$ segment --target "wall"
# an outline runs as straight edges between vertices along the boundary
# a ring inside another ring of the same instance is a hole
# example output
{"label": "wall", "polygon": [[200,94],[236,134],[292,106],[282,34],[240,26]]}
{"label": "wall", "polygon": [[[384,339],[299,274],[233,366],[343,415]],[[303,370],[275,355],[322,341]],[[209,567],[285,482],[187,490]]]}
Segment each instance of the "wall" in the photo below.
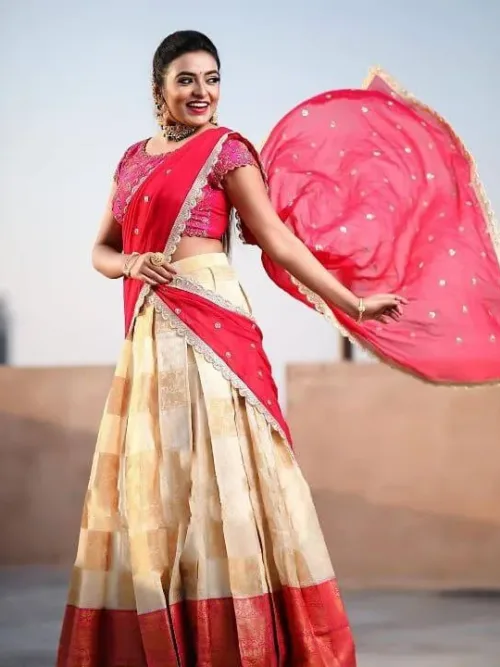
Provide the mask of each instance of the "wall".
{"label": "wall", "polygon": [[0,524],[2,528],[2,538],[0,544],[0,564],[46,564],[69,563],[73,559],[85,488],[88,479],[96,432],[112,373],[112,368],[100,367],[24,369],[0,367]]}
{"label": "wall", "polygon": [[[305,364],[288,368],[289,416],[298,458],[310,483],[337,573],[346,587],[500,587],[500,449],[498,445],[500,431],[499,388],[464,391],[432,388],[379,365]],[[0,523],[2,530],[0,565],[29,563],[70,564],[74,556],[84,490],[86,486],[97,427],[113,369],[105,367],[29,369],[0,368]]]}
{"label": "wall", "polygon": [[294,365],[288,369],[289,419],[300,463],[311,486],[335,567],[344,585],[365,586],[452,588],[500,588],[500,447],[500,388],[455,389],[430,386],[381,365],[330,364],[326,365]]}

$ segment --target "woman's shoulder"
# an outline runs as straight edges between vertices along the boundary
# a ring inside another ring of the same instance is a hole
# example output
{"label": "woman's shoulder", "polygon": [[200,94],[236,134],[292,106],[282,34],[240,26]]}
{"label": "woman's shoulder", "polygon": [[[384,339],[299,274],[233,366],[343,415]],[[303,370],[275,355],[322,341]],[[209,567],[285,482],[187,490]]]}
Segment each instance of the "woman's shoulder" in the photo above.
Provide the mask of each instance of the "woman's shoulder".
{"label": "woman's shoulder", "polygon": [[142,140],[135,142],[127,147],[123,152],[115,169],[114,178],[117,182],[124,165],[126,164],[131,160],[138,155],[142,154],[144,148],[148,140],[149,139],[142,139]]}
{"label": "woman's shoulder", "polygon": [[215,186],[220,187],[226,175],[231,171],[244,166],[258,166],[259,163],[258,154],[252,143],[248,139],[238,132],[232,130],[228,130],[223,144],[213,170],[212,179]]}
{"label": "woman's shoulder", "polygon": [[135,155],[143,149],[147,143],[149,139],[148,138],[144,139],[144,138],[138,141],[137,141],[130,145],[123,151],[122,155],[122,159],[125,157]]}
{"label": "woman's shoulder", "polygon": [[252,142],[245,134],[239,131],[230,128],[226,128],[226,134],[225,145],[233,147],[242,146],[246,147],[252,151],[257,152]]}

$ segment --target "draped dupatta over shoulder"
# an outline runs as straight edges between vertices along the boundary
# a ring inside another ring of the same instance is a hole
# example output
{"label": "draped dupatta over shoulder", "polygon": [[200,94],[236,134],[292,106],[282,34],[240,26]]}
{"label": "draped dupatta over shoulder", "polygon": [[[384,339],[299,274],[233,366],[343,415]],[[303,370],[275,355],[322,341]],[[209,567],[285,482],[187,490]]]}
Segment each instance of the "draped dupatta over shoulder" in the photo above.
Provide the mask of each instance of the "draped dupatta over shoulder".
{"label": "draped dupatta over shoulder", "polygon": [[270,277],[289,294],[320,311],[354,341],[392,365],[433,383],[467,385],[500,382],[500,278],[498,232],[490,207],[477,176],[473,159],[446,120],[399,87],[380,69],[372,71],[364,90],[337,90],[318,95],[297,106],[276,125],[262,149],[262,163],[268,175],[270,198],[283,221],[330,272],[359,296],[388,292],[400,293],[410,300],[401,321],[384,325],[370,321],[360,325],[299,283],[265,254],[262,261]]}
{"label": "draped dupatta over shoulder", "polygon": [[[170,322],[173,328],[209,360],[239,391],[242,395],[262,412],[272,427],[290,442],[290,435],[278,402],[277,388],[272,376],[271,367],[262,347],[262,333],[252,317],[236,308],[220,296],[179,275],[170,284],[152,288],[135,279],[125,279],[124,289],[125,317],[127,334],[132,330],[137,315],[146,301],[153,303],[158,313]],[[124,253],[163,252],[168,262],[172,258],[193,208],[197,203],[211,171],[227,138],[239,136],[223,127],[202,133],[170,154],[152,169],[134,189],[126,211],[123,225]]]}

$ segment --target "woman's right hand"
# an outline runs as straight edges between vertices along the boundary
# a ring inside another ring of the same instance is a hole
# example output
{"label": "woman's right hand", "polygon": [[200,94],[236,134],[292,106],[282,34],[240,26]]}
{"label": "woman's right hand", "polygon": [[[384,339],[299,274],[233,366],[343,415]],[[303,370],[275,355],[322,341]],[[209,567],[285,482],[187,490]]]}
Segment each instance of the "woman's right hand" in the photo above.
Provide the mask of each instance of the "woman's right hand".
{"label": "woman's right hand", "polygon": [[149,252],[141,255],[135,260],[130,271],[130,277],[144,282],[149,285],[154,286],[170,283],[177,271],[171,265],[164,261],[160,266],[152,262],[152,257],[158,253]]}

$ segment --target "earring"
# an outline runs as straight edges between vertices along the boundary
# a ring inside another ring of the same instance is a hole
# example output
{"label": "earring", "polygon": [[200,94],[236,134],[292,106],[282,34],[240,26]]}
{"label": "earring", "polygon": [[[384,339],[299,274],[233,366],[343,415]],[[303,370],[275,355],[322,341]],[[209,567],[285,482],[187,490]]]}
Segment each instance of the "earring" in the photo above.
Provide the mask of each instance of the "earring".
{"label": "earring", "polygon": [[163,130],[165,122],[162,108],[160,104],[156,103],[156,114],[155,112],[157,122],[161,129]]}
{"label": "earring", "polygon": [[212,116],[210,120],[211,123],[216,126],[218,125],[218,114],[217,109]]}
{"label": "earring", "polygon": [[166,114],[165,104],[163,98],[154,84],[153,85],[153,99],[155,107],[155,114],[157,122],[163,132],[163,130],[167,123]]}

